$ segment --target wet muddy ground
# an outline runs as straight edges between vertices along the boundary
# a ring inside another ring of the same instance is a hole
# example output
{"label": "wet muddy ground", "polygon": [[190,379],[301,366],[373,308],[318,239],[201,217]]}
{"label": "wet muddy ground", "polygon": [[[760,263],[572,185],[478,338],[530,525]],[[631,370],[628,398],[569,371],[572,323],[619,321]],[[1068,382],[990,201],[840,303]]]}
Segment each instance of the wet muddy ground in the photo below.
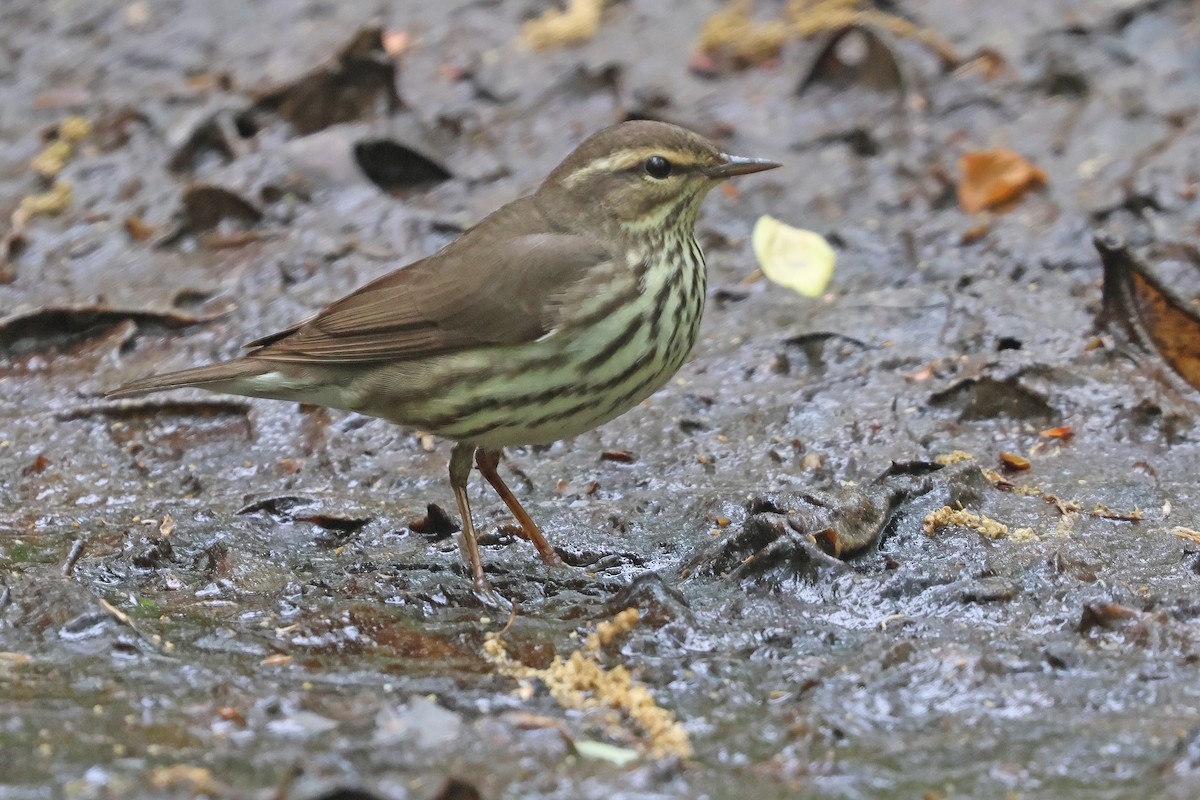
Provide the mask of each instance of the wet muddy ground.
{"label": "wet muddy ground", "polygon": [[[1200,508],[1197,392],[1122,325],[1099,326],[1103,271],[1093,236],[1118,236],[1185,300],[1200,296],[1200,6],[1187,0],[900,4],[903,15],[951,44],[965,66],[948,71],[924,42],[888,37],[903,80],[881,85],[849,70],[804,83],[821,38],[786,43],[778,58],[740,71],[694,59],[695,38],[717,3],[630,0],[607,7],[595,37],[579,46],[534,52],[520,46],[521,22],[550,6],[539,2],[395,3],[379,18],[380,3],[6,2],[0,13],[0,220],[44,192],[57,215],[33,215],[7,238],[0,298],[0,790],[4,797],[517,798],[531,797],[1188,798],[1200,795]],[[532,188],[586,133],[630,116],[669,119],[716,137],[729,151],[776,159],[787,166],[711,195],[698,227],[710,265],[710,298],[700,342],[676,380],[627,416],[572,441],[510,453],[503,469],[572,569],[545,568],[476,475],[471,488],[490,576],[519,610],[512,622],[474,599],[446,523],[427,518],[427,504],[454,508],[445,473],[449,444],[342,412],[186,392],[116,404],[101,394],[126,379],[223,357],[400,264],[432,252],[493,208]],[[830,291],[812,301],[754,276],[749,230],[762,213],[825,234],[840,259]],[[999,146],[1014,149],[1044,172],[1044,184],[999,211],[965,214],[955,196],[961,155]],[[356,88],[344,95],[328,70],[289,92],[273,92],[349,48],[337,73]],[[40,180],[30,164],[54,139],[67,144]],[[760,3],[759,19],[778,18],[780,4]],[[91,123],[75,142],[68,117]],[[607,643],[584,641],[601,624]]]}

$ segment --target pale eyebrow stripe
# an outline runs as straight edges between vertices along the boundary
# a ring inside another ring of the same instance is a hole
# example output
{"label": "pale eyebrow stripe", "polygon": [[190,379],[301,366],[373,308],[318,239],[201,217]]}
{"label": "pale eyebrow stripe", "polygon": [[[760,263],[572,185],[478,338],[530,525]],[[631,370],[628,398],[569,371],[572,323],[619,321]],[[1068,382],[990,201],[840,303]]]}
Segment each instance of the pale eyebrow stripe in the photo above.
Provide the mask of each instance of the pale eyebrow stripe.
{"label": "pale eyebrow stripe", "polygon": [[592,162],[568,175],[564,181],[567,186],[571,186],[598,172],[609,171],[618,171],[631,168],[639,164],[647,158],[654,155],[662,156],[678,166],[685,167],[695,165],[697,161],[696,154],[688,151],[658,147],[644,147],[633,150],[622,151],[609,157]]}

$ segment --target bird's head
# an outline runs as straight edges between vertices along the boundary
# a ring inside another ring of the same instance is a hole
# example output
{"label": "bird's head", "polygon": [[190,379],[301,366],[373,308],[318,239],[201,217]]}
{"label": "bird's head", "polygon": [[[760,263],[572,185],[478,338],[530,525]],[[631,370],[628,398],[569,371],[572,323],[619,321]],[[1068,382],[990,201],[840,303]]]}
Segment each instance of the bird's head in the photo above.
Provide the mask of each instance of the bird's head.
{"label": "bird's head", "polygon": [[676,125],[653,121],[630,121],[601,130],[584,141],[549,175],[538,191],[539,197],[550,201],[542,207],[586,220],[593,220],[634,232],[661,226],[671,218],[692,222],[706,193],[724,179],[780,167],[775,161],[726,155],[709,139]]}

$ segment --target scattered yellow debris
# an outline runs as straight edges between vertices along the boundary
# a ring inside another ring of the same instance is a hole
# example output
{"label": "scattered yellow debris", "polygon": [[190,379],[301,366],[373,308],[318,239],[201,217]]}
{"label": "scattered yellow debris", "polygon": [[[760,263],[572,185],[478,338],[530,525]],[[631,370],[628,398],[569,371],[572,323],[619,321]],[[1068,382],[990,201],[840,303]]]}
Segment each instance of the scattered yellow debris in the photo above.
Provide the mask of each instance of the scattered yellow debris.
{"label": "scattered yellow debris", "polygon": [[962,60],[952,46],[932,31],[902,18],[870,7],[867,0],[788,0],[784,20],[757,21],[752,18],[754,0],[732,0],[729,6],[713,14],[702,27],[696,50],[741,66],[763,62],[777,56],[782,45],[788,40],[804,38],[820,33],[857,25],[870,25],[900,36],[917,40],[934,50],[942,61],[950,65],[958,65]]}
{"label": "scattered yellow debris", "polygon": [[965,451],[959,450],[955,450],[950,453],[936,456],[933,460],[937,463],[946,466],[966,461],[974,460],[973,456]]}
{"label": "scattered yellow debris", "polygon": [[84,117],[71,116],[64,119],[58,124],[56,138],[30,161],[31,168],[39,175],[47,180],[54,179],[73,155],[79,142],[92,133],[92,123]]}
{"label": "scattered yellow debris", "polygon": [[54,183],[48,191],[22,198],[17,208],[12,214],[12,226],[14,230],[21,230],[31,218],[41,215],[56,215],[66,210],[71,204],[73,200],[73,192],[70,184],[62,179]]}
{"label": "scattered yellow debris", "polygon": [[764,275],[774,283],[791,289],[807,297],[818,297],[826,290],[832,277],[836,262],[836,254],[827,241],[817,233],[790,226],[765,214],[757,220],[752,233],[752,247]]}
{"label": "scattered yellow debris", "polygon": [[1009,527],[996,520],[961,509],[954,509],[947,505],[926,515],[923,521],[923,529],[927,535],[933,536],[939,529],[952,526],[971,529],[990,539],[999,539],[1009,535]]}
{"label": "scattered yellow debris", "polygon": [[697,47],[698,51],[723,58],[737,66],[761,63],[777,57],[782,46],[792,36],[790,23],[782,20],[759,22],[750,18],[753,6],[752,0],[737,0],[725,8],[714,13],[702,26]]}
{"label": "scattered yellow debris", "polygon": [[522,33],[525,43],[534,49],[545,49],[580,43],[593,37],[598,29],[605,0],[570,0],[568,7],[564,10],[549,9],[538,18],[525,22],[522,27]]}
{"label": "scattered yellow debris", "polygon": [[639,614],[634,607],[618,613],[611,621],[600,623],[594,632],[588,635],[583,645],[564,660],[558,655],[545,669],[536,669],[510,659],[503,643],[502,632],[490,635],[484,642],[484,653],[500,673],[526,683],[535,679],[543,682],[559,705],[566,709],[582,710],[598,708],[612,708],[624,713],[643,733],[645,754],[655,758],[674,756],[686,758],[693,754],[690,739],[671,711],[659,707],[647,687],[633,679],[628,669],[621,665],[608,669],[599,662],[601,649],[632,630],[638,624]]}
{"label": "scattered yellow debris", "polygon": [[192,792],[196,795],[205,795],[216,796],[224,793],[224,788],[213,776],[208,769],[184,764],[154,767],[149,776],[151,785],[157,789],[178,789]]}

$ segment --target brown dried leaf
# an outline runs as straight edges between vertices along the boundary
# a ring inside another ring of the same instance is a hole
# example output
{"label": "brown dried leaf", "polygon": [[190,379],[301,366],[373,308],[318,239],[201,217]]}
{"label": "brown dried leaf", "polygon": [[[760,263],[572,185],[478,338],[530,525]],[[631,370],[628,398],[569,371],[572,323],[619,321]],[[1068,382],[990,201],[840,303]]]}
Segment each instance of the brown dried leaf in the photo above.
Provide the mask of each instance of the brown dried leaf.
{"label": "brown dried leaf", "polygon": [[967,153],[959,160],[959,168],[962,175],[957,188],[959,202],[964,211],[972,214],[1014,202],[1023,194],[1044,185],[1047,180],[1046,174],[1014,151],[1004,148]]}
{"label": "brown dried leaf", "polygon": [[154,228],[146,223],[142,218],[134,216],[126,219],[124,223],[124,227],[126,232],[133,241],[142,242],[150,238],[154,232]]}
{"label": "brown dried leaf", "polygon": [[267,90],[260,95],[252,108],[251,113],[272,113],[287,120],[299,135],[307,135],[336,124],[357,120],[372,115],[383,103],[389,115],[405,107],[396,89],[397,66],[386,48],[383,28],[372,26],[360,29],[333,61],[279,87]]}
{"label": "brown dried leaf", "polygon": [[861,86],[880,92],[904,92],[903,72],[891,46],[881,33],[868,26],[848,26],[831,34],[800,83],[796,94],[802,93],[814,83],[822,83],[838,87]]}
{"label": "brown dried leaf", "polygon": [[458,778],[450,777],[440,791],[430,800],[482,800],[482,795],[474,785]]}
{"label": "brown dried leaf", "polygon": [[1004,468],[1011,471],[1023,471],[1031,468],[1031,462],[1025,457],[1015,453],[1007,452],[1000,452],[999,459]]}
{"label": "brown dried leaf", "polygon": [[237,194],[227,189],[209,184],[194,184],[184,191],[181,200],[184,223],[189,231],[197,232],[210,229],[217,226],[223,219],[235,219],[252,224],[259,222],[262,218],[262,212],[249,202]]}
{"label": "brown dried leaf", "polygon": [[1191,309],[1153,275],[1146,264],[1134,257],[1122,242],[1097,238],[1094,243],[1101,255],[1104,266],[1103,307],[1099,320],[1100,324],[1115,321],[1122,325],[1135,341],[1145,347],[1152,346],[1176,373],[1194,388],[1200,389],[1200,318]]}
{"label": "brown dried leaf", "polygon": [[440,164],[411,148],[389,139],[372,139],[356,142],[353,149],[354,159],[368,179],[385,191],[392,192],[440,183],[452,177],[451,173]]}
{"label": "brown dried leaf", "polygon": [[117,309],[101,306],[49,306],[0,318],[0,352],[26,352],[53,349],[78,336],[95,336],[128,320],[138,324],[176,330],[212,321],[230,313],[228,307],[212,314],[196,315],[175,311],[161,311],[141,309]]}
{"label": "brown dried leaf", "polygon": [[44,454],[38,454],[34,460],[23,468],[21,472],[22,476],[27,476],[41,474],[51,463]]}
{"label": "brown dried leaf", "polygon": [[426,516],[408,523],[408,528],[414,532],[437,540],[447,538],[460,530],[458,524],[454,522],[446,511],[436,504],[428,504]]}

